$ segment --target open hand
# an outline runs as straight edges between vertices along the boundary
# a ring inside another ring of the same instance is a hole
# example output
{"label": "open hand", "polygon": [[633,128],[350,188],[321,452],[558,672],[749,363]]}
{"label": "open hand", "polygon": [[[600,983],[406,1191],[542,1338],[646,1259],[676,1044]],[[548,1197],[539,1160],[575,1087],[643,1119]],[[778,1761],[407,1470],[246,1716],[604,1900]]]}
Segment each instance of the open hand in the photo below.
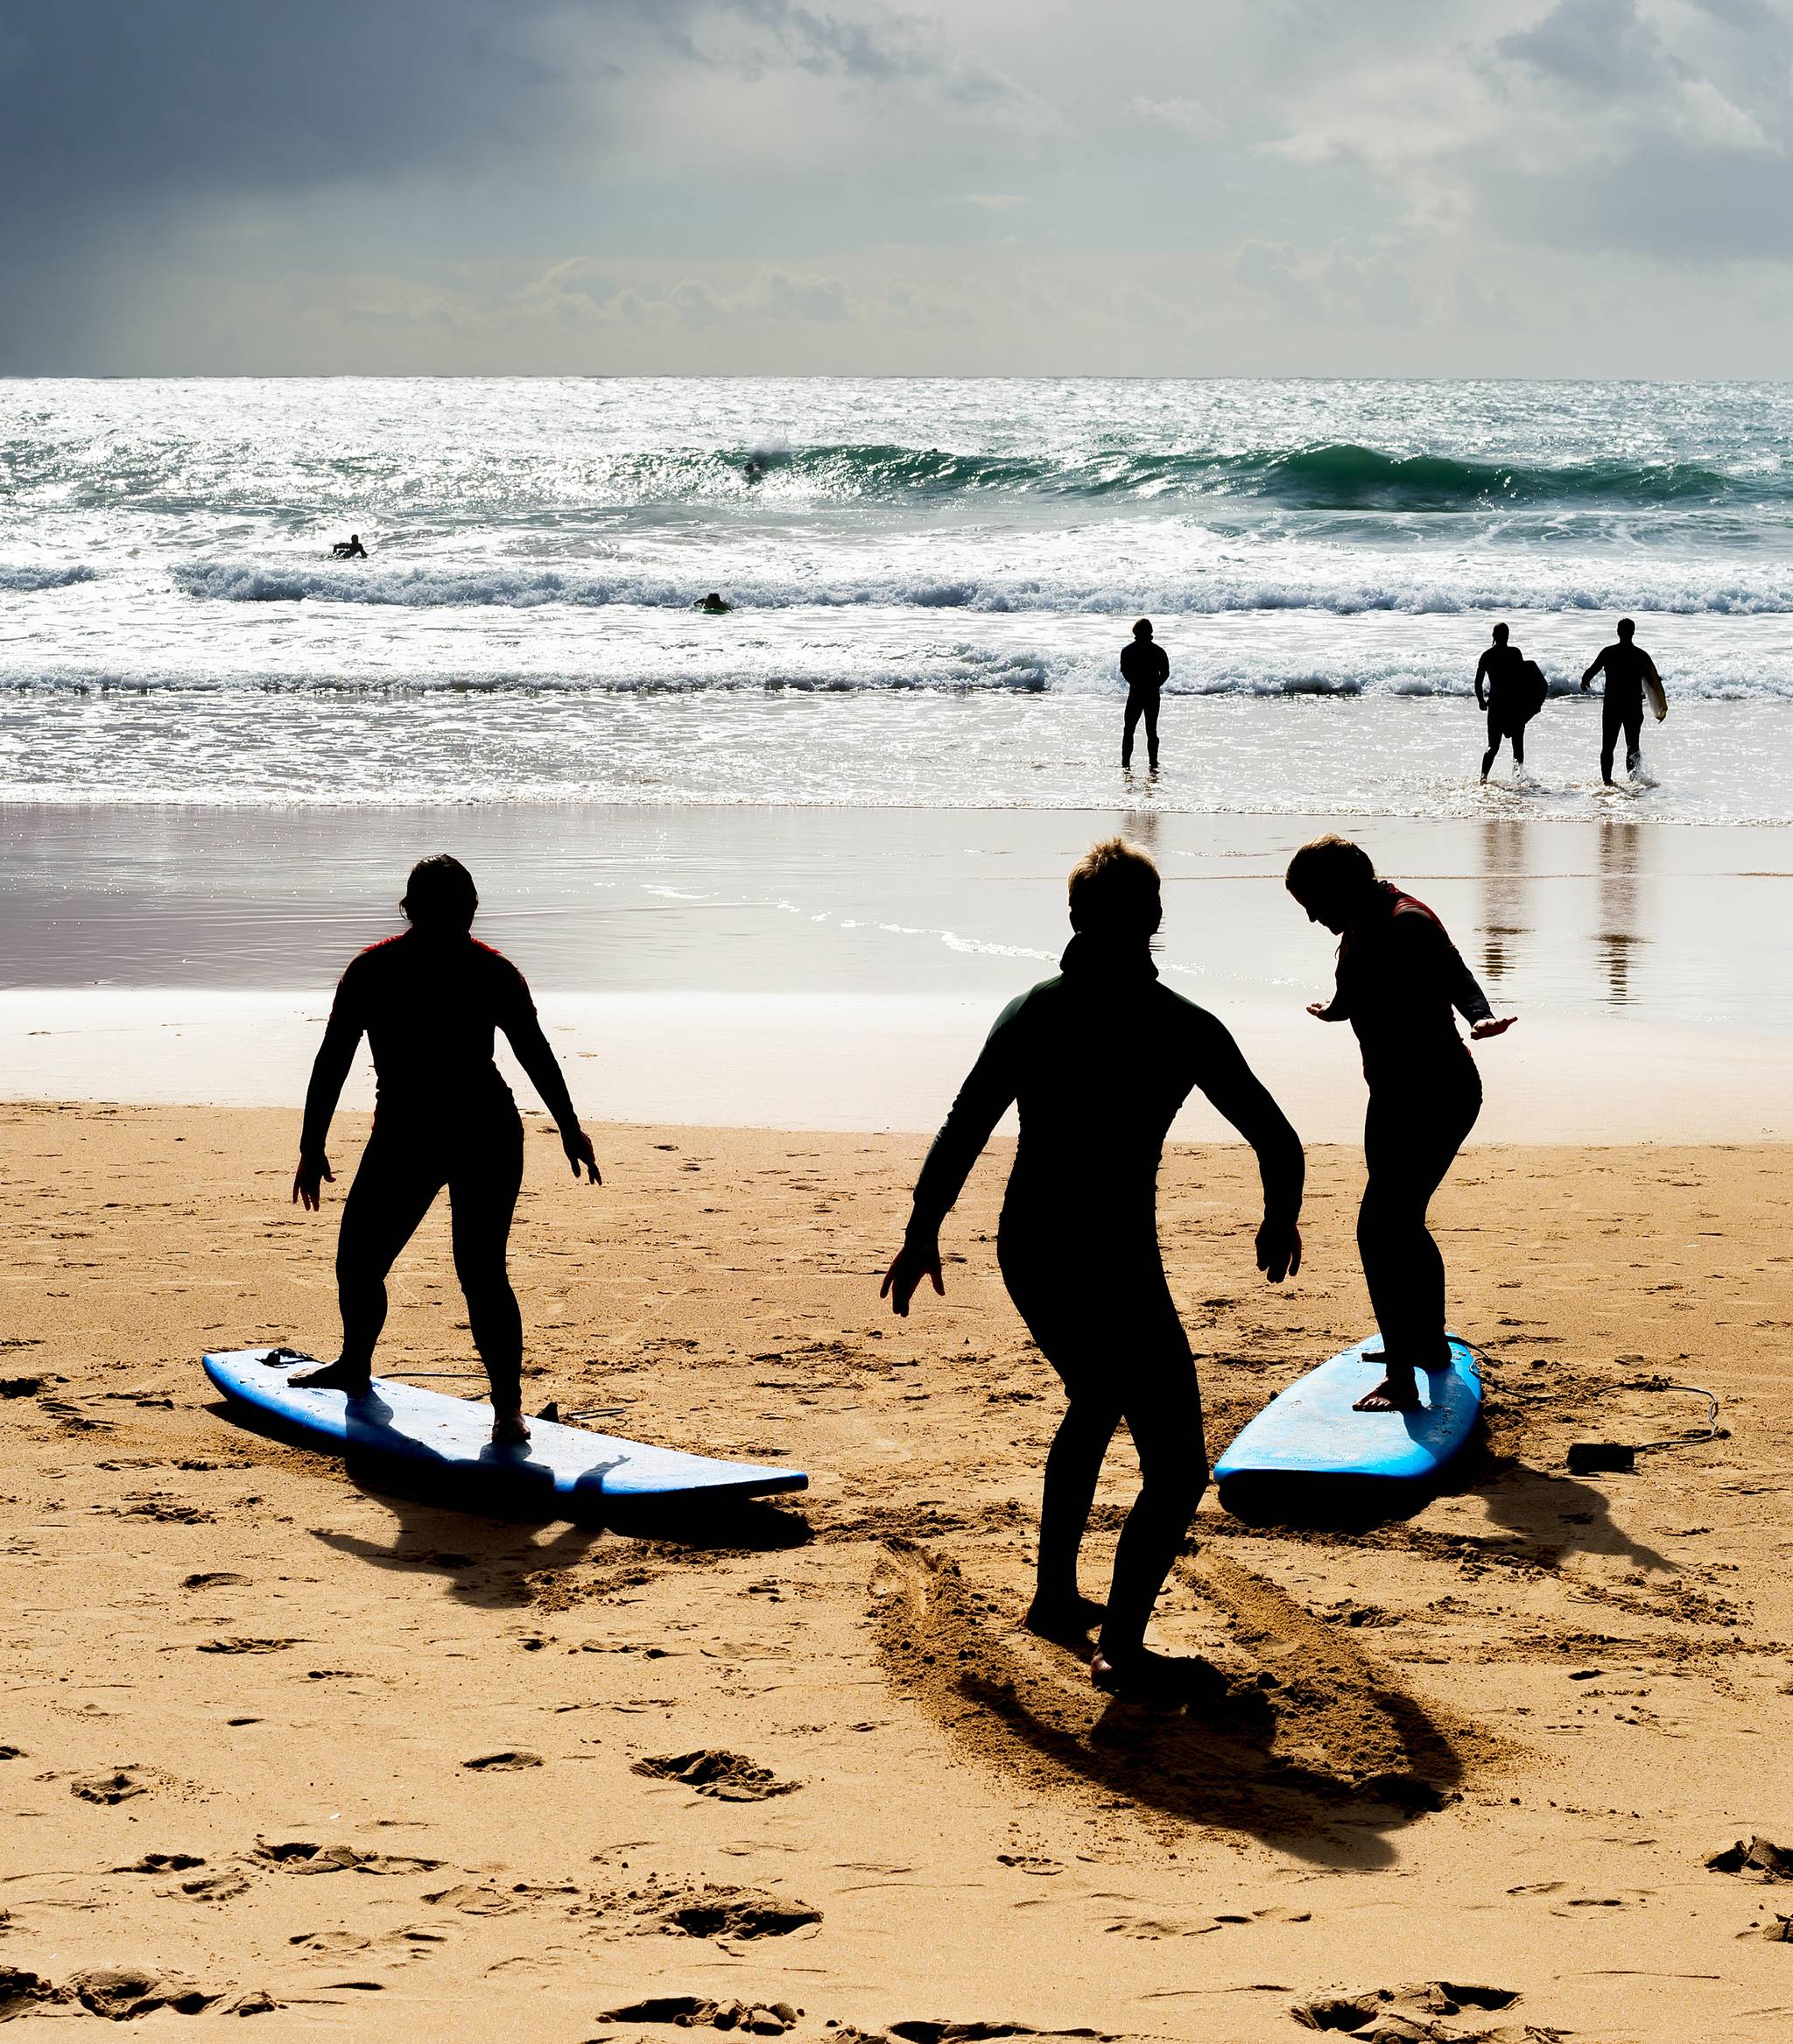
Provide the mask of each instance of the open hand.
{"label": "open hand", "polygon": [[1473,1040],[1483,1040],[1502,1034],[1513,1025],[1517,1017],[1510,1015],[1504,1017],[1489,1017],[1478,1021],[1472,1025],[1470,1034]]}
{"label": "open hand", "polygon": [[1292,1277],[1299,1271],[1302,1257],[1302,1244],[1297,1226],[1292,1223],[1277,1225],[1266,1219],[1256,1235],[1256,1263],[1270,1283],[1280,1283],[1285,1276]]}
{"label": "open hand", "polygon": [[295,1173],[292,1195],[293,1203],[301,1204],[306,1211],[318,1211],[320,1205],[320,1185],[322,1182],[334,1183],[334,1176],[327,1156],[309,1157],[302,1155]]}
{"label": "open hand", "polygon": [[931,1279],[935,1294],[945,1296],[938,1247],[924,1250],[904,1244],[893,1260],[881,1284],[880,1298],[889,1297],[896,1317],[907,1317],[911,1299],[925,1276]]}
{"label": "open hand", "polygon": [[1330,1002],[1315,1002],[1307,1004],[1306,1010],[1312,1016],[1324,1022],[1332,1020],[1329,1011]]}
{"label": "open hand", "polygon": [[601,1184],[601,1175],[596,1162],[592,1141],[583,1129],[576,1126],[561,1132],[563,1148],[576,1181],[583,1171],[590,1184]]}

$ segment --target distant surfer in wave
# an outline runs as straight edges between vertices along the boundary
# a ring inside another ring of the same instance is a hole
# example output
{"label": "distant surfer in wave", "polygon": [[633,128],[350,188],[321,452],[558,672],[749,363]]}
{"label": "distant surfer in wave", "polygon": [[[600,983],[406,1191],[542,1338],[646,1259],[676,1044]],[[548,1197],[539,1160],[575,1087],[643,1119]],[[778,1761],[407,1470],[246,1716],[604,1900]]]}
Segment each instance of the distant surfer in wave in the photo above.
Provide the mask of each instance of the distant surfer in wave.
{"label": "distant surfer in wave", "polygon": [[717,615],[728,614],[733,608],[716,592],[711,592],[697,601],[693,608],[706,615]]}
{"label": "distant surfer in wave", "polygon": [[[902,1317],[925,1277],[943,1294],[938,1231],[1003,1112],[1018,1102],[1021,1134],[1002,1210],[997,1255],[1006,1286],[1036,1343],[1063,1380],[1070,1402],[1046,1461],[1031,1630],[1065,1644],[1081,1643],[1100,1617],[1100,1643],[1091,1670],[1098,1687],[1138,1699],[1185,1693],[1192,1666],[1148,1652],[1143,1637],[1157,1596],[1182,1546],[1208,1478],[1198,1383],[1190,1346],[1166,1282],[1157,1227],[1157,1178],[1164,1135],[1192,1087],[1198,1087],[1256,1150],[1264,1195],[1255,1262],[1273,1284],[1299,1269],[1304,1156],[1298,1138],[1220,1022],[1160,983],[1150,949],[1162,917],[1159,874],[1145,854],[1114,839],[1094,846],[1069,878],[1071,938],[1058,977],[1044,981],[1005,1008],[929,1152],[917,1183],[907,1233],[881,1288]],[[1143,1486],[1119,1538],[1107,1610],[1080,1595],[1076,1565],[1104,1455],[1123,1421],[1139,1458]]]}
{"label": "distant surfer in wave", "polygon": [[1368,1177],[1356,1226],[1364,1275],[1382,1340],[1383,1380],[1356,1404],[1363,1411],[1409,1410],[1417,1404],[1416,1371],[1448,1366],[1445,1263],[1426,1224],[1427,1207],[1480,1113],[1483,1092],[1473,1059],[1456,1028],[1452,1009],[1465,1015],[1477,1041],[1502,1034],[1515,1018],[1499,1018],[1435,914],[1420,901],[1379,878],[1369,857],[1355,842],[1331,834],[1301,847],[1287,867],[1286,888],[1311,920],[1339,935],[1334,996],[1307,1009],[1323,1022],[1349,1021],[1358,1038],[1369,1092],[1363,1139]]}
{"label": "distant surfer in wave", "polygon": [[[1618,736],[1622,730],[1626,743],[1627,774],[1636,776],[1642,766],[1641,736],[1644,695],[1649,690],[1658,704],[1663,700],[1661,679],[1651,656],[1635,643],[1635,622],[1628,617],[1617,622],[1617,641],[1603,648],[1583,673],[1581,690],[1588,692],[1595,675],[1604,672],[1601,765],[1603,784],[1614,786],[1612,771]],[[1665,710],[1657,708],[1659,719]]]}
{"label": "distant surfer in wave", "polygon": [[456,859],[440,854],[412,867],[402,905],[411,928],[357,955],[341,980],[308,1090],[292,1198],[311,1212],[320,1208],[321,1183],[334,1181],[325,1148],[330,1122],[362,1033],[367,1034],[378,1081],[374,1126],[343,1208],[335,1265],[344,1338],[337,1361],[293,1376],[292,1383],[368,1394],[373,1353],[387,1313],[385,1278],[439,1191],[450,1192],[454,1262],[467,1303],[471,1335],[491,1382],[495,1442],[518,1445],[530,1438],[521,1406],[522,1321],[507,1272],[507,1242],[523,1172],[523,1127],[512,1097],[493,1062],[494,1029],[501,1029],[557,1124],[574,1177],[601,1183],[590,1140],[582,1130],[523,976],[506,959],[469,935],[479,899],[470,874]]}
{"label": "distant surfer in wave", "polygon": [[1157,774],[1159,763],[1158,718],[1161,690],[1169,678],[1170,667],[1167,654],[1155,643],[1151,621],[1143,617],[1136,622],[1131,641],[1123,648],[1120,658],[1121,671],[1129,691],[1125,707],[1122,760],[1123,771],[1130,770],[1136,728],[1143,718],[1145,725],[1150,772]]}
{"label": "distant surfer in wave", "polygon": [[1478,706],[1486,712],[1487,744],[1481,764],[1480,780],[1486,783],[1503,740],[1510,740],[1515,769],[1523,770],[1525,725],[1541,705],[1542,699],[1531,677],[1543,680],[1534,664],[1525,660],[1520,649],[1509,643],[1508,626],[1503,622],[1493,626],[1492,643],[1481,654],[1474,678]]}
{"label": "distant surfer in wave", "polygon": [[339,559],[368,558],[367,551],[357,534],[351,534],[348,540],[336,542],[332,549],[332,557]]}

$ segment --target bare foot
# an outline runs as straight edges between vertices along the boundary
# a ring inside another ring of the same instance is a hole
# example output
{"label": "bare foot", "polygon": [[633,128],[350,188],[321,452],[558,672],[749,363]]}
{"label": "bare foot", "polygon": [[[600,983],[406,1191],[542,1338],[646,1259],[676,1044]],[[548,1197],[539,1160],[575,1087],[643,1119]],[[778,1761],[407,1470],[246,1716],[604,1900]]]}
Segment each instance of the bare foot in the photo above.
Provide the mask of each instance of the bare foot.
{"label": "bare foot", "polygon": [[370,1393],[370,1374],[367,1369],[347,1365],[340,1360],[292,1374],[286,1381],[296,1387],[339,1389],[347,1393],[351,1399],[365,1398]]}
{"label": "bare foot", "polygon": [[1049,1598],[1041,1593],[1035,1598],[1023,1620],[1027,1629],[1043,1639],[1065,1646],[1086,1647],[1088,1635],[1105,1616],[1105,1605],[1076,1593],[1069,1598]]}
{"label": "bare foot", "polygon": [[521,1412],[517,1411],[496,1415],[490,1437],[495,1445],[526,1445],[531,1437],[530,1429]]}
{"label": "bare foot", "polygon": [[1353,1409],[1359,1412],[1372,1413],[1411,1411],[1420,1408],[1416,1382],[1411,1368],[1391,1365],[1382,1381],[1354,1403]]}
{"label": "bare foot", "polygon": [[1213,1702],[1226,1696],[1227,1682],[1221,1673],[1199,1657],[1172,1658],[1143,1648],[1111,1658],[1100,1649],[1091,1662],[1091,1677],[1094,1687],[1123,1701],[1165,1708],[1178,1707],[1195,1702]]}

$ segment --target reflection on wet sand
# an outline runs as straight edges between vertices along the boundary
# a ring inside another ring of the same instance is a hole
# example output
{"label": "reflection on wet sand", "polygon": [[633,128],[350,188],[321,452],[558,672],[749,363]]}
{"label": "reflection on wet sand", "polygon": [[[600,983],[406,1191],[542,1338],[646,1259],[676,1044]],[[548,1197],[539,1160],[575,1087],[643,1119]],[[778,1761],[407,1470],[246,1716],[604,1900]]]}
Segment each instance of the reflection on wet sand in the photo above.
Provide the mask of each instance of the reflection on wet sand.
{"label": "reflection on wet sand", "polygon": [[1516,817],[1489,816],[1481,825],[1484,903],[1482,923],[1482,962],[1484,977],[1491,988],[1500,990],[1518,967],[1520,952],[1519,940],[1530,933],[1526,919],[1529,875],[1526,825]]}
{"label": "reflection on wet sand", "polygon": [[1604,966],[1607,1004],[1621,1008],[1632,1001],[1631,969],[1634,951],[1649,941],[1639,928],[1639,889],[1642,853],[1649,834],[1635,821],[1619,820],[1606,823],[1599,832],[1599,899],[1600,925],[1596,940]]}

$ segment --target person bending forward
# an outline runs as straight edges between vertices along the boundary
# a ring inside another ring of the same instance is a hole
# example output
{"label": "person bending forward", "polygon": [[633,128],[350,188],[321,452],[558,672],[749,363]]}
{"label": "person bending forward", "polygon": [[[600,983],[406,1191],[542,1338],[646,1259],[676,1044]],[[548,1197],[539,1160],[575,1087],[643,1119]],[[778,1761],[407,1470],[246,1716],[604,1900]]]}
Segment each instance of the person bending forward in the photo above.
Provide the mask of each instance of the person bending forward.
{"label": "person bending forward", "polygon": [[[1160,984],[1149,948],[1161,917],[1159,874],[1147,856],[1115,839],[1097,845],[1069,878],[1071,938],[1059,977],[1044,981],[1004,1008],[930,1151],[918,1177],[907,1233],[882,1286],[902,1317],[924,1276],[943,1293],[938,1232],[1003,1111],[1018,1102],[1021,1134],[1001,1219],[997,1254],[1007,1289],[1035,1341],[1063,1380],[1070,1402],[1046,1461],[1032,1630],[1065,1643],[1083,1640],[1100,1612],[1100,1646],[1091,1668],[1098,1686],[1136,1697],[1175,1689],[1178,1664],[1147,1652],[1143,1637],[1157,1598],[1183,1543],[1208,1478],[1198,1383],[1188,1341],[1165,1281],[1155,1205],[1161,1149],[1174,1114],[1196,1085],[1256,1150],[1265,1199],[1255,1261],[1272,1283],[1298,1270],[1304,1161],[1300,1141],[1219,1020]],[[1121,1422],[1131,1431],[1143,1485],[1119,1539],[1106,1612],[1079,1594],[1076,1565],[1103,1458]]]}
{"label": "person bending forward", "polygon": [[328,1127],[362,1035],[368,1035],[378,1085],[374,1126],[343,1208],[335,1265],[344,1339],[339,1359],[290,1380],[365,1396],[387,1308],[385,1278],[440,1190],[449,1190],[454,1268],[467,1301],[471,1334],[490,1381],[496,1442],[519,1444],[530,1437],[521,1407],[522,1322],[507,1270],[507,1242],[523,1171],[523,1127],[512,1097],[493,1062],[494,1030],[501,1029],[556,1122],[574,1177],[601,1183],[590,1140],[580,1127],[561,1071],[543,1033],[524,976],[506,959],[469,935],[479,899],[470,874],[446,854],[414,866],[402,905],[411,928],[357,955],[342,976],[310,1082],[292,1198],[310,1212],[319,1209],[322,1182],[334,1182],[326,1151]]}
{"label": "person bending forward", "polygon": [[1435,914],[1421,902],[1379,879],[1368,854],[1348,839],[1327,835],[1297,850],[1287,871],[1286,888],[1310,918],[1339,935],[1335,993],[1330,1002],[1311,1004],[1308,1011],[1324,1022],[1350,1021],[1359,1040],[1369,1093],[1363,1138],[1368,1177],[1356,1229],[1363,1271],[1382,1340],[1385,1380],[1356,1404],[1363,1411],[1410,1410],[1418,1403],[1415,1371],[1448,1366],[1445,1266],[1426,1224],[1427,1207],[1480,1113],[1483,1092],[1473,1059],[1455,1028],[1453,1008],[1469,1020],[1476,1040],[1501,1034],[1515,1018],[1499,1019]]}

